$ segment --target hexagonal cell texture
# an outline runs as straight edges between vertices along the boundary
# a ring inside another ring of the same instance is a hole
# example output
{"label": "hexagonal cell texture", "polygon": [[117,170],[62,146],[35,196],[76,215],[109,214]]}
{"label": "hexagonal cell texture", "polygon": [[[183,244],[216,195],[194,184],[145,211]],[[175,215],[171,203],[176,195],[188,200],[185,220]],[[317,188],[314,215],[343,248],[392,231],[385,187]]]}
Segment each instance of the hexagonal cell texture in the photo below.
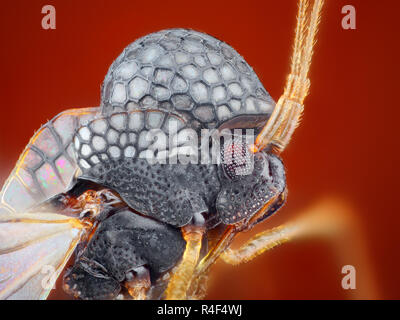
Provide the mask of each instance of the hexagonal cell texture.
{"label": "hexagonal cell texture", "polygon": [[169,29],[150,34],[139,39],[127,46],[111,66],[106,76],[102,87],[101,102],[102,114],[108,115],[125,110],[130,111],[134,109],[168,109],[185,116],[186,118],[199,120],[202,127],[218,126],[227,121],[242,115],[265,115],[266,121],[274,109],[275,103],[263,86],[253,70],[242,57],[229,45],[206,34],[187,29]]}

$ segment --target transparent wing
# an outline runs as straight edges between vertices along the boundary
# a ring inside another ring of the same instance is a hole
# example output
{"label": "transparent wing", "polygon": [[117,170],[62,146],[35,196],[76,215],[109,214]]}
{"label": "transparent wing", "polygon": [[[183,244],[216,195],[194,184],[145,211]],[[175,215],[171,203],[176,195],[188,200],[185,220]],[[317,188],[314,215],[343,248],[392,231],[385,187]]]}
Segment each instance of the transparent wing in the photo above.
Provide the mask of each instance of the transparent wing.
{"label": "transparent wing", "polygon": [[22,214],[15,213],[0,215],[0,299],[27,300],[46,299],[60,273],[63,269],[79,241],[84,229],[82,224],[79,220],[58,214],[46,213],[36,213]]}
{"label": "transparent wing", "polygon": [[34,135],[20,157],[14,169],[5,183],[0,194],[0,214],[14,212],[25,212],[30,208],[52,197],[57,194],[68,190],[78,167],[76,163],[72,143],[73,137],[77,128],[94,117],[100,108],[85,108],[83,109],[72,109],[61,113],[41,127]]}

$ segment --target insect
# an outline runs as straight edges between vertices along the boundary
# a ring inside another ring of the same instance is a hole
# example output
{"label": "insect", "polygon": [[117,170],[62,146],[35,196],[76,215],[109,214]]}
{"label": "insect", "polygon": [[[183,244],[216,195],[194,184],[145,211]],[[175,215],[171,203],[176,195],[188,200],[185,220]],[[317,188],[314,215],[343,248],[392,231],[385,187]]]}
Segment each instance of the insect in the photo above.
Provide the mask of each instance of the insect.
{"label": "insect", "polygon": [[[311,7],[307,0],[300,0],[291,70],[284,92],[276,104],[269,95],[250,66],[232,47],[206,34],[186,29],[163,30],[140,38],[126,48],[110,67],[101,90],[100,107],[66,110],[47,123],[33,136],[2,189],[0,209],[0,299],[35,299],[47,297],[55,281],[74,254],[73,264],[64,274],[63,289],[73,297],[83,299],[109,299],[122,298],[145,299],[198,299],[205,295],[205,283],[210,266],[219,258],[234,264],[251,259],[266,250],[288,240],[296,234],[292,225],[279,227],[259,234],[246,245],[236,251],[229,248],[235,236],[267,218],[282,206],[286,197],[285,171],[279,153],[284,150],[299,121],[310,85],[308,74],[323,1],[316,0]],[[221,145],[213,135],[208,135],[201,145],[191,143],[205,130],[218,133],[229,132]],[[218,147],[212,155],[217,161],[198,161],[203,146],[214,148],[214,141]],[[252,130],[255,141],[236,133],[235,129]],[[44,283],[44,266],[54,270],[49,283]]]}

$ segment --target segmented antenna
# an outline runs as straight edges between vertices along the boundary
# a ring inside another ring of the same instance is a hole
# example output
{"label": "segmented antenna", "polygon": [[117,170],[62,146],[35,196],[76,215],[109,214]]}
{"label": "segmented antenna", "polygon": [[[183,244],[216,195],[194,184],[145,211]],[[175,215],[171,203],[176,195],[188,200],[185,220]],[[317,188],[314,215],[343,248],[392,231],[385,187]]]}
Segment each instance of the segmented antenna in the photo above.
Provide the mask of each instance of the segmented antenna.
{"label": "segmented antenna", "polygon": [[287,79],[283,95],[279,99],[271,116],[267,123],[257,138],[253,151],[256,152],[261,150],[269,145],[273,145],[280,153],[286,147],[295,129],[298,125],[304,108],[303,102],[309,91],[310,83],[308,75],[312,59],[314,46],[324,0],[315,0],[310,13],[308,0],[299,0],[297,23],[295,31],[295,38],[291,63],[291,71]]}

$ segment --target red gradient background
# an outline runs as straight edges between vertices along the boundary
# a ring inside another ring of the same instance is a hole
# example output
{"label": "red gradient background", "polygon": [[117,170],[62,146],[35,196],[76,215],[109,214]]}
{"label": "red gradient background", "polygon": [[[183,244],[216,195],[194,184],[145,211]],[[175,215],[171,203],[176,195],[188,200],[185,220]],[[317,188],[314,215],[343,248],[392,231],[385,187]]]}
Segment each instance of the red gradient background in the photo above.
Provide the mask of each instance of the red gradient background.
{"label": "red gradient background", "polygon": [[[307,241],[288,243],[239,268],[217,264],[207,297],[211,299],[295,299],[400,298],[400,259],[398,233],[400,218],[398,195],[400,177],[396,166],[399,162],[398,139],[399,115],[398,85],[399,69],[398,14],[400,7],[398,1],[335,0],[326,2],[311,72],[311,93],[307,99],[303,121],[283,156],[287,170],[289,194],[287,205],[275,216],[257,228],[256,232],[288,221],[323,197],[335,196],[350,203],[356,223],[354,231],[367,253],[367,258],[359,260],[359,249],[352,250],[353,239],[343,244],[343,251],[351,250],[345,261],[340,260],[329,242]],[[3,183],[32,134],[44,122],[66,108],[97,106],[100,99],[100,86],[109,66],[125,46],[139,37],[157,30],[174,27],[187,27],[208,33],[232,45],[252,66],[271,95],[277,100],[282,91],[288,70],[297,8],[295,0],[277,1],[218,1],[214,0],[186,1],[103,1],[58,1],[16,0],[1,3],[0,26],[1,101],[0,124],[0,183]],[[340,287],[342,264],[353,264],[358,271],[357,291],[350,293]],[[41,29],[41,7],[46,4],[53,4],[57,11],[57,30]],[[354,5],[357,13],[357,30],[343,30],[341,26],[341,8],[348,3]],[[366,290],[362,280],[367,278],[374,290]],[[255,231],[240,236],[244,240]]]}

